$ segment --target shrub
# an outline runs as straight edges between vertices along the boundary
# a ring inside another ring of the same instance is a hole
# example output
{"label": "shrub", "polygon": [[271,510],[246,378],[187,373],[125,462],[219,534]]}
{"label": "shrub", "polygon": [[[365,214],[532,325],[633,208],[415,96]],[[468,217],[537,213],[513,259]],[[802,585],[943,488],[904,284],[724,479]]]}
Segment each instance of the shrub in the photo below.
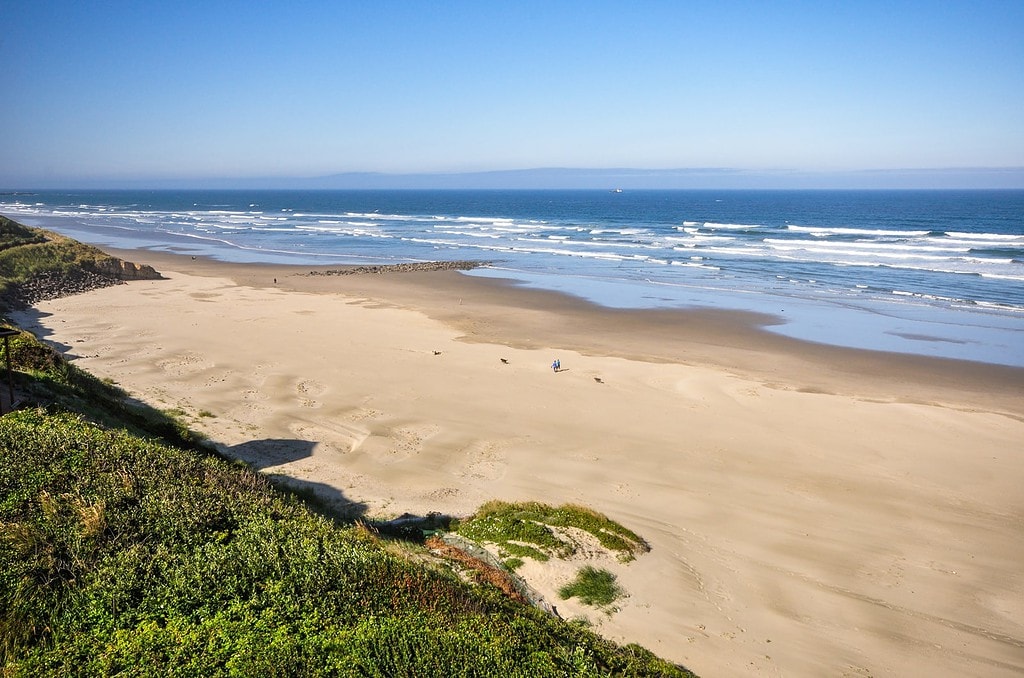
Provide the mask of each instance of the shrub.
{"label": "shrub", "polygon": [[607,606],[623,595],[623,591],[618,585],[614,574],[606,570],[585,566],[578,573],[574,580],[560,589],[559,594],[562,599],[577,597],[585,604],[600,607]]}

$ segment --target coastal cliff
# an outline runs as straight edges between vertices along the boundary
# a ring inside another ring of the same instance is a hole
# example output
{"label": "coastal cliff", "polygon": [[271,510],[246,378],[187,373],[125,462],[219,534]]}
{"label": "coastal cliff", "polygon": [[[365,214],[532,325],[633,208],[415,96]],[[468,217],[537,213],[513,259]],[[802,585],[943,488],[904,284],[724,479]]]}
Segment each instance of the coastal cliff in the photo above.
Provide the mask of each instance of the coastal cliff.
{"label": "coastal cliff", "polygon": [[122,283],[126,281],[161,279],[161,275],[150,266],[126,261],[108,255],[96,248],[47,230],[25,226],[0,215],[0,307],[19,308],[29,306],[37,302]]}

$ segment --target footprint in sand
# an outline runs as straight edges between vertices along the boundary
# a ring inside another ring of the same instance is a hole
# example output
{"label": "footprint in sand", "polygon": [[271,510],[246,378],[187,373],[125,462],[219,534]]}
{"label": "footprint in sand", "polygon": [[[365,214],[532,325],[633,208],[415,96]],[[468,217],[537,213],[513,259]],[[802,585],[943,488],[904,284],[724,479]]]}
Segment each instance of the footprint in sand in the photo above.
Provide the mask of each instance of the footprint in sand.
{"label": "footprint in sand", "polygon": [[208,369],[214,366],[214,363],[207,361],[202,355],[195,353],[186,353],[180,355],[167,358],[156,362],[156,365],[170,375],[178,377],[190,376]]}
{"label": "footprint in sand", "polygon": [[290,425],[289,429],[297,438],[317,443],[316,453],[346,454],[360,447],[369,435],[369,431],[357,426],[319,420],[307,422],[296,422]]}
{"label": "footprint in sand", "polygon": [[442,501],[456,497],[460,494],[460,490],[458,488],[448,487],[443,487],[434,490],[426,494],[424,498],[433,501]]}
{"label": "footprint in sand", "polygon": [[240,424],[247,427],[256,426],[257,428],[270,416],[275,412],[272,408],[253,402],[247,402],[245,403],[240,403],[226,412],[224,416],[227,419],[232,419],[236,421]]}
{"label": "footprint in sand", "polygon": [[314,398],[325,392],[328,388],[323,384],[314,380],[303,380],[298,383],[295,389],[301,406],[308,408],[317,408],[321,407],[321,403]]}
{"label": "footprint in sand", "polygon": [[623,497],[630,498],[634,498],[636,494],[628,483],[618,483],[614,486],[613,490],[615,493]]}
{"label": "footprint in sand", "polygon": [[491,481],[498,480],[506,474],[506,463],[504,457],[501,453],[498,445],[489,441],[476,441],[461,451],[460,456],[466,460],[466,464],[460,475],[471,478]]}
{"label": "footprint in sand", "polygon": [[349,421],[362,421],[368,419],[375,419],[381,417],[383,413],[381,411],[370,408],[356,408],[342,413],[343,418]]}
{"label": "footprint in sand", "polygon": [[377,432],[368,437],[360,447],[360,451],[373,458],[378,462],[388,464],[402,461],[422,451],[424,443],[440,430],[436,425],[411,425],[391,427],[383,427]]}
{"label": "footprint in sand", "polygon": [[327,388],[326,385],[314,380],[307,379],[299,382],[296,388],[297,393],[304,396],[316,396],[325,392]]}
{"label": "footprint in sand", "polygon": [[229,377],[233,376],[233,372],[230,370],[226,370],[221,372],[215,373],[208,376],[204,384],[205,387],[213,387],[218,386],[225,382]]}

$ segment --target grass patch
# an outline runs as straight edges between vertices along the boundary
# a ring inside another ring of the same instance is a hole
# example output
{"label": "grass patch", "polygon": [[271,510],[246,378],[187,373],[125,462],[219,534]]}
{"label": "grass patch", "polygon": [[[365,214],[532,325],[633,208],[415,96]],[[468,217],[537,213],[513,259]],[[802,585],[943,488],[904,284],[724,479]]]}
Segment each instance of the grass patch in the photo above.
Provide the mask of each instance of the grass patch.
{"label": "grass patch", "polygon": [[561,537],[551,528],[566,527],[579,529],[590,533],[606,548],[613,552],[624,562],[634,559],[637,554],[650,550],[645,541],[633,532],[603,515],[586,507],[570,504],[554,507],[536,502],[514,503],[492,501],[484,505],[470,518],[457,523],[453,529],[462,536],[478,542],[497,544],[504,556],[531,557],[542,562],[553,556],[563,558],[571,556],[575,550],[574,543]]}
{"label": "grass patch", "polygon": [[564,600],[575,597],[585,604],[598,607],[607,607],[623,595],[623,591],[616,581],[616,576],[607,570],[586,566],[577,573],[576,579],[559,589],[559,596]]}
{"label": "grass patch", "polygon": [[503,561],[504,566],[510,571],[514,571],[521,567],[525,562],[521,558],[513,557],[507,559]]}

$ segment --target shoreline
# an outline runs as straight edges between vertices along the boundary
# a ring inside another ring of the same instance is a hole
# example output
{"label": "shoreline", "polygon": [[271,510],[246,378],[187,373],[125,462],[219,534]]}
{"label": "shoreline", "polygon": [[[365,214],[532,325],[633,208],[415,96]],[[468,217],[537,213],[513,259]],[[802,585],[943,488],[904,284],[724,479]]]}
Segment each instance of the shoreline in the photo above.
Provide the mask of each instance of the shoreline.
{"label": "shoreline", "polygon": [[[359,266],[235,263],[163,252],[101,248],[116,257],[191,274],[226,276],[239,285],[303,292],[372,296],[379,302],[414,309],[465,332],[463,341],[506,344],[524,348],[542,348],[556,340],[584,353],[652,362],[680,363],[719,368],[751,379],[800,381],[788,387],[811,392],[832,392],[832,381],[858,378],[858,391],[843,394],[911,402],[957,402],[969,395],[974,403],[1024,417],[1024,403],[1013,408],[1015,398],[1024,397],[1024,367],[830,345],[773,333],[762,328],[785,321],[777,315],[730,309],[611,309],[562,292],[519,287],[514,280],[463,275],[456,270],[373,272],[342,276],[308,275]],[[528,324],[519,316],[510,323],[499,309],[504,306],[531,311]],[[772,354],[772,364],[765,365],[761,354]]]}
{"label": "shoreline", "polygon": [[[224,263],[178,255],[103,248],[115,256],[156,267],[167,279],[133,282],[39,304],[21,320],[98,377],[112,379],[135,396],[160,409],[179,409],[225,453],[339,506],[358,501],[379,516],[436,511],[463,516],[490,499],[583,504],[605,514],[642,536],[653,549],[630,564],[601,561],[629,594],[610,616],[556,596],[572,569],[526,565],[521,574],[567,617],[586,616],[597,631],[618,642],[636,642],[703,675],[744,675],[767,671],[793,675],[904,675],[923,672],[1014,676],[1024,670],[1024,577],[1020,574],[1024,473],[1023,369],[810,344],[760,330],[772,317],[729,311],[623,311],[600,308],[571,297],[450,271],[336,276],[306,276],[314,267]],[[554,375],[548,365],[556,357],[564,369]]]}
{"label": "shoreline", "polygon": [[[697,267],[673,272],[673,267],[646,263],[615,264],[573,253],[580,248],[557,246],[552,254],[515,254],[517,244],[501,240],[507,235],[502,228],[492,229],[484,223],[478,239],[453,236],[456,251],[438,252],[429,236],[438,223],[449,224],[446,215],[460,213],[461,208],[443,200],[443,194],[430,196],[420,211],[433,217],[413,217],[412,235],[421,234],[428,239],[411,238],[415,245],[370,237],[355,232],[349,244],[330,238],[307,242],[282,233],[275,227],[265,234],[259,223],[253,223],[254,232],[243,237],[230,225],[221,224],[223,215],[212,213],[197,218],[212,219],[212,233],[172,227],[155,232],[130,226],[139,216],[131,209],[114,208],[114,212],[71,201],[93,217],[80,219],[47,207],[24,210],[33,224],[58,230],[85,242],[128,249],[149,249],[188,255],[210,256],[225,262],[261,262],[267,265],[311,265],[315,262],[371,265],[399,261],[427,261],[440,255],[471,259],[485,255],[492,260],[492,269],[468,273],[472,276],[519,278],[521,286],[560,291],[610,307],[675,309],[705,307],[776,313],[786,321],[769,328],[771,332],[815,343],[910,355],[934,356],[1024,368],[1024,354],[1019,347],[1024,331],[1021,296],[1008,280],[1005,285],[981,278],[1001,278],[1014,273],[1000,269],[991,276],[949,276],[945,266],[925,267],[927,280],[917,280],[916,268],[888,267],[887,256],[901,259],[908,253],[884,239],[875,245],[887,248],[876,268],[862,269],[860,257],[854,257],[853,266],[833,266],[813,255],[809,264],[800,255],[792,267],[771,254],[762,262],[759,237],[742,236],[743,247],[760,253],[752,260],[726,255],[718,270],[716,247],[701,255],[703,244],[687,241],[686,248],[697,247],[687,261],[679,261],[680,248],[655,253],[651,261]],[[789,225],[803,222],[792,213],[783,223],[774,220],[782,215],[770,211],[764,237],[797,238],[784,248],[807,246],[804,228],[814,231],[812,241],[825,240],[823,252],[858,233],[841,220],[827,219],[819,227],[795,227],[799,232],[789,233]],[[282,209],[276,219],[285,219],[286,231],[294,226],[300,234],[308,228],[317,231],[316,215],[291,214],[292,200],[279,195],[261,194],[268,202],[236,200],[227,195],[217,200],[260,221],[264,210]],[[390,237],[402,237],[408,231],[404,217],[395,223],[387,212],[378,219],[376,201],[371,205],[339,198],[331,203],[365,213]],[[202,203],[165,201],[139,196],[143,204],[158,210],[153,215],[158,221],[168,217],[158,207],[191,213],[196,208],[203,212]],[[898,230],[906,225],[890,208],[878,213],[879,205],[870,200],[860,205],[878,220],[877,228],[889,223]],[[673,225],[671,211],[641,218],[639,223],[650,225],[650,247],[668,246],[656,237],[667,218]],[[527,201],[509,214],[525,208],[523,227],[540,242],[546,239],[545,227],[535,234],[526,217],[541,204]],[[939,220],[942,227],[956,235],[959,223],[954,217],[963,206],[956,203]],[[986,229],[996,238],[1009,237],[984,209]],[[556,242],[565,237],[574,242],[573,228],[558,220]],[[610,258],[621,256],[630,262],[633,245],[613,246]],[[724,225],[711,219],[695,238],[699,240]],[[800,213],[807,208],[813,217],[816,201],[808,200],[793,207]],[[122,211],[129,219],[127,230],[116,223]],[[914,200],[902,206],[913,211],[925,206]],[[673,210],[695,209],[689,202],[684,201]],[[459,218],[451,217],[455,233],[460,233]],[[584,237],[581,251],[590,249],[589,237]],[[103,198],[94,196],[92,201],[105,205]],[[940,239],[925,248],[943,246]],[[614,233],[617,226],[614,220],[608,226]],[[600,225],[607,215],[594,217]],[[328,224],[325,229],[332,232],[336,226]],[[395,205],[405,204],[397,195]],[[865,233],[883,234],[889,231],[882,230]],[[724,237],[735,236],[727,228]],[[703,270],[705,264],[718,273]],[[814,217],[808,223],[819,224]]]}

